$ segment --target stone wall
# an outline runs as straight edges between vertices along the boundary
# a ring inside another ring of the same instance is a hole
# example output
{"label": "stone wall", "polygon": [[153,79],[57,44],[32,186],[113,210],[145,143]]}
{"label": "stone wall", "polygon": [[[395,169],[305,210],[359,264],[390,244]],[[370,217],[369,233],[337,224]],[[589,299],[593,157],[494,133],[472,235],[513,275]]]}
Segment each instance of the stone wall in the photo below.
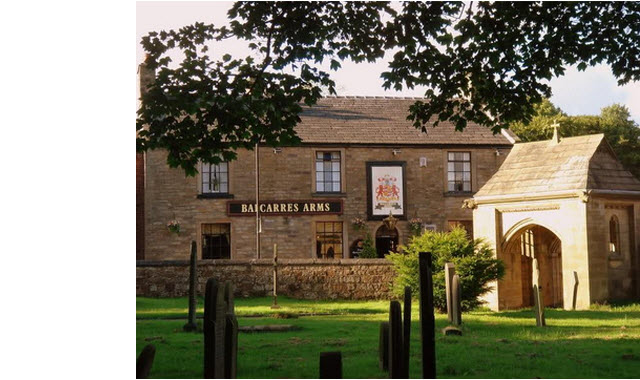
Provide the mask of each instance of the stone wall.
{"label": "stone wall", "polygon": [[[390,285],[393,280],[394,272],[391,263],[378,259],[325,260],[309,259],[278,260],[278,294],[301,299],[382,299],[390,297]],[[202,296],[207,278],[214,277],[221,281],[231,281],[236,289],[235,295],[240,297],[272,295],[273,283],[273,261],[264,260],[199,260],[198,265],[198,294]],[[188,295],[189,270],[189,261],[138,261],[136,271],[136,295],[151,297],[176,297]]]}

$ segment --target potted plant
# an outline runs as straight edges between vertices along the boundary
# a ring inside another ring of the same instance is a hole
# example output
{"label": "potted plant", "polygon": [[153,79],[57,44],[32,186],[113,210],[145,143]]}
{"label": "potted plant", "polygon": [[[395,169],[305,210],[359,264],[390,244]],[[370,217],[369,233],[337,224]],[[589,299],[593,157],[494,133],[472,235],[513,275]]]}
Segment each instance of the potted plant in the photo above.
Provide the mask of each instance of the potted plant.
{"label": "potted plant", "polygon": [[356,218],[352,219],[352,224],[353,228],[357,231],[364,231],[366,228],[366,223],[364,219],[360,217],[354,217]]}
{"label": "potted plant", "polygon": [[167,227],[170,232],[173,233],[179,234],[180,232],[180,225],[178,221],[174,219],[175,220],[172,220],[167,223]]}
{"label": "potted plant", "polygon": [[416,217],[409,220],[409,228],[411,232],[414,236],[420,235],[422,231],[422,224],[423,222],[421,218]]}

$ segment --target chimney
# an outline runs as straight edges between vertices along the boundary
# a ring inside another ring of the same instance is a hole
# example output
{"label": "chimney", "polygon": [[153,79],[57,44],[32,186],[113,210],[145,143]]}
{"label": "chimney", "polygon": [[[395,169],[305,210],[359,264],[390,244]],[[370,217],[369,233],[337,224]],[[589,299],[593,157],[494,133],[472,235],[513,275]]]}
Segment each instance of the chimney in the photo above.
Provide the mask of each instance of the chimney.
{"label": "chimney", "polygon": [[148,66],[149,55],[147,55],[144,62],[140,64],[138,69],[140,89],[140,94],[141,98],[147,91],[147,88],[152,84],[155,78],[155,69],[150,69]]}

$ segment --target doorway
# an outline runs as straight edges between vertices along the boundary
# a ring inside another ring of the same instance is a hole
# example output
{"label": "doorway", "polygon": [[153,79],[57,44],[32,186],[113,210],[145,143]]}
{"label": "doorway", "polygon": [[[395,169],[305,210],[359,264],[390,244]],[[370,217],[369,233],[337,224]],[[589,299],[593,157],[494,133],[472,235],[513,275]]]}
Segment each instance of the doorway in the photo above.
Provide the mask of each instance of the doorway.
{"label": "doorway", "polygon": [[381,225],[376,232],[376,249],[378,257],[382,258],[390,252],[397,252],[398,240],[398,232],[397,228],[389,229],[384,225]]}

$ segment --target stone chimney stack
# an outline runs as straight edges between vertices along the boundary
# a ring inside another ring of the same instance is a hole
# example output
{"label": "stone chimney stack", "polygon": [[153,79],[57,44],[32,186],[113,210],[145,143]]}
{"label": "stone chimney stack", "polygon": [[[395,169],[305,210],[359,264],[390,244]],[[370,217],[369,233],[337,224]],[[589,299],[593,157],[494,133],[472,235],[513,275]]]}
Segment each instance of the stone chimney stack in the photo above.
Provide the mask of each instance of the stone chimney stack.
{"label": "stone chimney stack", "polygon": [[144,62],[140,64],[138,69],[140,89],[140,97],[147,92],[147,88],[152,84],[155,78],[155,69],[150,69],[147,64],[148,58],[148,54]]}

